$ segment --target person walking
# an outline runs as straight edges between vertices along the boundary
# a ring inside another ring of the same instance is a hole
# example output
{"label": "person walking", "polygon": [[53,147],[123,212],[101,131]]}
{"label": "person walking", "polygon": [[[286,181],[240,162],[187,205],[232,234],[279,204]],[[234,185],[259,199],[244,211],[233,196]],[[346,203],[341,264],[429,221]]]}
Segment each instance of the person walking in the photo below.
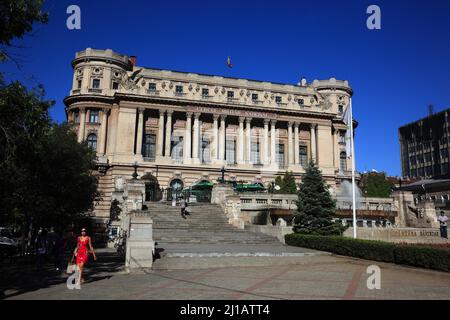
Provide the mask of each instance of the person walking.
{"label": "person walking", "polygon": [[85,227],[81,231],[81,236],[79,236],[77,242],[77,246],[74,251],[72,258],[72,262],[76,255],[76,263],[79,269],[80,275],[80,283],[84,283],[83,269],[88,260],[89,250],[93,255],[94,260],[97,260],[94,250],[92,246],[91,238],[88,236]]}
{"label": "person walking", "polygon": [[181,197],[180,204],[181,211],[181,215],[185,220],[186,218],[185,211],[187,204],[184,198],[185,197]]}
{"label": "person walking", "polygon": [[43,266],[48,245],[47,240],[47,235],[45,229],[40,228],[38,232],[38,234],[35,241],[36,259],[36,264],[38,269],[41,270]]}
{"label": "person walking", "polygon": [[438,218],[438,220],[440,224],[440,234],[442,238],[448,239],[447,230],[447,224],[448,218],[445,214],[444,211],[440,211],[440,215]]}

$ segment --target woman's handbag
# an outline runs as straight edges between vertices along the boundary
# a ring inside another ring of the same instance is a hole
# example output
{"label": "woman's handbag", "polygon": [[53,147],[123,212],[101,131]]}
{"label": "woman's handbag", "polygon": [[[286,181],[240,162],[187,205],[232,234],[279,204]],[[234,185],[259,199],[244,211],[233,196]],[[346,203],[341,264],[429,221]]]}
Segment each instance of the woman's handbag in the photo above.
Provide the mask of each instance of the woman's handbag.
{"label": "woman's handbag", "polygon": [[71,261],[69,261],[66,272],[67,274],[71,274],[76,271],[77,267],[77,265],[73,263],[73,257]]}

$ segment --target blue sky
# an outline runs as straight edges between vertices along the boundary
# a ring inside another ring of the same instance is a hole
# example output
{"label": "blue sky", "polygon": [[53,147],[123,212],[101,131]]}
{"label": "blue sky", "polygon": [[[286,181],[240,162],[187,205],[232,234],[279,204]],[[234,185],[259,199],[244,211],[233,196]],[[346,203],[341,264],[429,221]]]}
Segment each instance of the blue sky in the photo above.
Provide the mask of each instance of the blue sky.
{"label": "blue sky", "polygon": [[[353,105],[355,118],[359,121],[355,141],[357,169],[361,171],[374,169],[396,175],[401,173],[399,156],[398,127],[427,115],[427,104],[433,104],[436,112],[450,107],[450,1],[442,0],[424,1],[371,1],[357,0],[335,1],[158,1],[80,1],[50,0],[44,7],[50,11],[50,22],[46,25],[37,25],[31,34],[15,42],[12,51],[22,66],[19,71],[13,63],[0,66],[9,79],[18,79],[32,86],[43,83],[48,98],[57,101],[51,112],[54,119],[60,122],[65,120],[63,99],[69,92],[72,79],[71,61],[77,51],[89,47],[101,49],[110,48],[120,53],[138,56],[138,65],[152,67],[296,84],[303,75],[309,80],[335,78],[348,80],[354,91]],[[71,3],[81,7],[81,30],[67,30],[66,25],[66,9]],[[381,7],[381,30],[367,30],[366,25],[366,9],[371,3]],[[227,69],[226,59],[230,54],[234,68]]]}

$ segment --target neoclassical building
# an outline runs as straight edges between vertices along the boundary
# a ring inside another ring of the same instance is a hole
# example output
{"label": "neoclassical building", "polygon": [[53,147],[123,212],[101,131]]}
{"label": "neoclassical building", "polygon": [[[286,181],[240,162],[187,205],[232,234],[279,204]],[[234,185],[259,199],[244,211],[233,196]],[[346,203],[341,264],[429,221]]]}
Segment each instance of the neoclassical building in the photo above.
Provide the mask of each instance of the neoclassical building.
{"label": "neoclassical building", "polygon": [[136,57],[119,54],[110,50],[97,50],[89,48],[76,53],[72,64],[74,70],[72,90],[65,100],[67,120],[72,123],[80,141],[85,141],[96,150],[100,190],[103,194],[102,201],[96,204],[95,213],[98,218],[108,218],[112,192],[117,178],[130,179],[136,169],[139,179],[147,179],[163,188],[171,187],[175,189],[188,186],[200,180],[217,181],[224,167],[226,180],[269,183],[287,170],[292,171],[299,183],[308,161],[312,159],[318,164],[333,193],[337,192],[342,181],[350,178],[351,159],[345,155],[345,140],[346,126],[341,119],[353,92],[347,81],[331,78],[327,80],[315,80],[308,84],[305,78],[297,84],[278,83],[142,67],[137,65]]}

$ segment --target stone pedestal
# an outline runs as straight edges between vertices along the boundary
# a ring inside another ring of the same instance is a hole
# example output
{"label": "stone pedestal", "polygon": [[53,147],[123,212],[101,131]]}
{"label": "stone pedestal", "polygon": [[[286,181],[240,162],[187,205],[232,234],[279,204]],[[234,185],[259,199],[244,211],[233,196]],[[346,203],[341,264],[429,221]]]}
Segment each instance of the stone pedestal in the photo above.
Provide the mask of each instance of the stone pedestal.
{"label": "stone pedestal", "polygon": [[136,179],[127,180],[127,182],[125,191],[124,196],[126,200],[127,211],[141,210],[145,195],[145,185],[144,181]]}
{"label": "stone pedestal", "polygon": [[211,203],[216,204],[220,204],[223,208],[226,200],[226,197],[230,195],[234,195],[234,191],[231,184],[220,183],[213,186],[211,197]]}
{"label": "stone pedestal", "polygon": [[398,215],[395,219],[395,223],[397,227],[407,227],[408,225],[407,221],[408,211],[408,206],[415,207],[414,202],[414,200],[412,192],[408,191],[394,191],[393,194],[394,200],[398,209]]}
{"label": "stone pedestal", "polygon": [[424,215],[426,222],[430,224],[431,228],[439,228],[440,226],[439,222],[437,219],[437,217],[434,203],[431,201],[426,201],[424,205]]}
{"label": "stone pedestal", "polygon": [[132,212],[130,215],[130,221],[126,249],[126,258],[125,265],[128,271],[132,271],[136,269],[144,269],[152,267],[155,248],[155,244],[152,235],[152,224],[154,223],[147,212]]}
{"label": "stone pedestal", "polygon": [[226,197],[225,212],[228,218],[228,222],[236,227],[240,229],[244,229],[245,227],[245,222],[242,218],[241,213],[241,205],[240,196],[236,195],[230,195]]}

